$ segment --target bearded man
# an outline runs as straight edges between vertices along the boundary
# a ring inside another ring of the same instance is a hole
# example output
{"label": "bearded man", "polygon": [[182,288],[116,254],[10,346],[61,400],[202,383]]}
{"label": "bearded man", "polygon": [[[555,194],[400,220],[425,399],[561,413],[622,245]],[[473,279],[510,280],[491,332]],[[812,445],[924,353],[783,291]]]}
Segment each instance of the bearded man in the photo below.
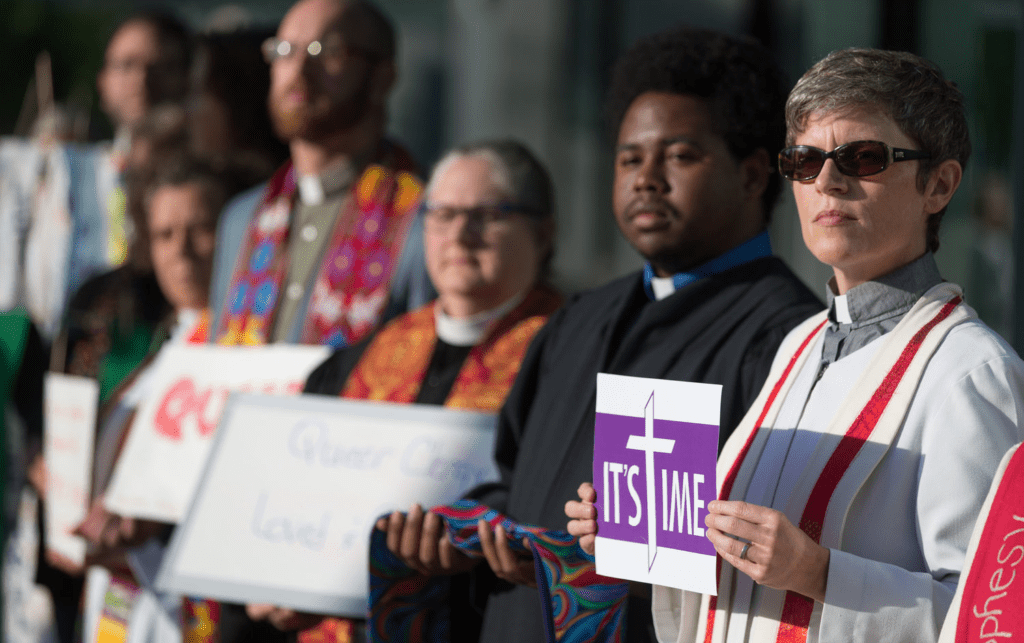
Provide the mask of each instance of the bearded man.
{"label": "bearded man", "polygon": [[414,247],[400,268],[399,261],[421,188],[408,153],[384,137],[386,102],[396,76],[394,27],[381,11],[364,0],[303,0],[289,9],[275,36],[264,43],[264,54],[271,67],[271,88],[267,106],[277,135],[289,143],[291,158],[266,184],[239,197],[229,205],[222,220],[212,288],[211,338],[223,344],[257,344],[274,341],[347,345],[363,337],[380,319],[395,281],[421,288],[411,303],[428,300],[421,248]]}

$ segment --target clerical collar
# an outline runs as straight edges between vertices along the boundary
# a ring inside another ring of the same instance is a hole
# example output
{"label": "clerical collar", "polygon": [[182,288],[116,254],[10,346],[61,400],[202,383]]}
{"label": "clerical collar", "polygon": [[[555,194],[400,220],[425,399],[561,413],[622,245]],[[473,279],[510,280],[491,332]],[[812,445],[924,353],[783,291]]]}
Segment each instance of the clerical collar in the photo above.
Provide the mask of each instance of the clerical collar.
{"label": "clerical collar", "polygon": [[304,205],[314,206],[322,204],[328,198],[349,187],[355,178],[355,166],[348,158],[341,158],[318,175],[298,175],[297,182],[300,202]]}
{"label": "clerical collar", "polygon": [[443,312],[439,303],[435,304],[435,326],[438,337],[445,343],[455,346],[474,346],[483,340],[494,322],[504,316],[517,306],[525,297],[525,292],[517,295],[494,309],[481,312],[466,318],[453,318]]}
{"label": "clerical collar", "polygon": [[653,268],[650,263],[645,264],[643,275],[645,292],[651,300],[661,300],[673,294],[679,289],[689,284],[754,260],[771,256],[772,250],[768,232],[765,231],[711,260],[689,271],[674,274],[670,277],[656,277]]}
{"label": "clerical collar", "polygon": [[824,341],[821,369],[864,346],[893,329],[925,292],[943,281],[930,251],[914,261],[883,276],[851,288],[843,295],[835,295],[835,278],[830,279],[826,292],[829,322]]}
{"label": "clerical collar", "polygon": [[830,279],[826,294],[830,321],[840,324],[848,324],[857,327],[896,315],[902,317],[928,289],[943,281],[932,254],[928,252],[919,258],[885,275],[854,287],[841,296],[835,294],[835,277]]}

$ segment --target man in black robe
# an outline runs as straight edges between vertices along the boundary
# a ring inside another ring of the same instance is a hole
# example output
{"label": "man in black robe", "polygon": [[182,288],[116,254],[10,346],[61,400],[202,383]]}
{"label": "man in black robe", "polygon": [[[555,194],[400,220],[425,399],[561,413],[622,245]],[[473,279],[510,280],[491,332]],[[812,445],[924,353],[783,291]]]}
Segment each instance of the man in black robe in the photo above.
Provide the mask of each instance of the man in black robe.
{"label": "man in black robe", "polygon": [[[783,109],[787,90],[769,52],[754,43],[706,31],[678,30],[643,39],[616,65],[608,108],[617,136],[613,206],[620,230],[647,261],[645,269],[573,298],[535,338],[500,415],[495,455],[502,481],[476,489],[471,496],[519,521],[554,529],[565,529],[564,503],[575,497],[580,483],[591,480],[597,374],[601,373],[722,384],[721,439],[723,443],[760,390],[783,336],[823,306],[779,259],[772,257],[766,229],[780,186],[771,164],[784,139]],[[514,560],[504,540],[480,534],[490,568],[501,579],[487,586],[482,641],[543,641],[542,614],[537,590],[532,587],[532,561]],[[389,521],[389,545],[413,567],[429,573],[447,573],[474,563],[442,541],[438,517],[415,510],[406,517],[394,514]],[[654,640],[648,600],[631,596],[626,640]]]}

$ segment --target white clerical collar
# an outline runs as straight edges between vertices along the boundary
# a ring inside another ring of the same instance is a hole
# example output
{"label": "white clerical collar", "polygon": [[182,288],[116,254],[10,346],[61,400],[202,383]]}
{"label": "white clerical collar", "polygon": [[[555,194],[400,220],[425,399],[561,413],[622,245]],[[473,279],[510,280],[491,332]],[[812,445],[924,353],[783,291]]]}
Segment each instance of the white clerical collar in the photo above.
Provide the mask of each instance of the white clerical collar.
{"label": "white clerical collar", "polygon": [[328,198],[340,191],[349,187],[355,178],[356,169],[352,161],[346,158],[342,158],[332,164],[318,175],[298,175],[297,182],[299,198],[303,205],[312,206],[321,205]]}
{"label": "white clerical collar", "polygon": [[836,322],[847,324],[852,323],[852,317],[851,317],[847,295],[836,295],[833,301],[835,310]]}
{"label": "white clerical collar", "polygon": [[496,308],[478,313],[467,318],[452,318],[443,311],[439,303],[435,305],[435,326],[438,337],[447,344],[455,346],[474,346],[483,340],[493,323],[514,309],[525,298],[525,292],[513,297]]}
{"label": "white clerical collar", "polygon": [[673,277],[652,277],[651,282],[651,288],[657,301],[659,301],[675,293],[676,289]]}
{"label": "white clerical collar", "polygon": [[319,177],[310,175],[300,175],[298,178],[298,187],[300,200],[305,205],[313,206],[322,204],[325,199],[325,193]]}

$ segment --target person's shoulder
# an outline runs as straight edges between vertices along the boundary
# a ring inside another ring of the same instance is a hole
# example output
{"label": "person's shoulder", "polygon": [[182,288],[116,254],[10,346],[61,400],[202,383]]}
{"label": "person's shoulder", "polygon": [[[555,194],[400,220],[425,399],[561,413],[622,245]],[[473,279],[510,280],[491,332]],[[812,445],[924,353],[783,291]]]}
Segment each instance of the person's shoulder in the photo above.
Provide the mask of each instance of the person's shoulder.
{"label": "person's shoulder", "polygon": [[249,215],[254,211],[259,204],[261,197],[268,183],[263,182],[239,193],[232,198],[224,208],[222,217],[231,217]]}
{"label": "person's shoulder", "polygon": [[580,314],[592,314],[593,309],[613,306],[623,298],[631,296],[634,290],[639,287],[642,278],[640,272],[633,272],[614,279],[599,286],[578,292],[566,298],[563,309]]}
{"label": "person's shoulder", "polygon": [[803,305],[812,305],[817,311],[825,307],[817,295],[812,292],[805,283],[780,257],[771,256],[750,262],[749,268],[759,288],[768,288],[773,297],[785,303],[790,302]]}
{"label": "person's shoulder", "polygon": [[932,364],[937,371],[947,373],[953,376],[967,373],[986,365],[1012,371],[1024,377],[1024,363],[1009,343],[980,319],[974,318],[952,327],[932,357]]}
{"label": "person's shoulder", "polygon": [[773,337],[772,341],[778,344],[783,337],[807,319],[825,308],[820,299],[814,295],[802,280],[779,258],[773,256],[756,260],[742,266],[742,270],[734,273],[731,278],[742,284],[742,295],[738,297],[747,315],[762,326],[762,334],[768,334]]}
{"label": "person's shoulder", "polygon": [[546,342],[561,345],[576,345],[579,340],[596,337],[600,334],[600,328],[605,325],[620,312],[626,299],[636,296],[636,290],[640,288],[640,273],[632,273],[591,289],[581,291],[565,297],[562,305],[550,314],[541,332]]}
{"label": "person's shoulder", "polygon": [[136,278],[137,272],[127,265],[123,265],[98,274],[89,278],[81,285],[72,298],[70,305],[72,309],[82,309],[89,308],[96,300],[119,293],[131,287]]}

